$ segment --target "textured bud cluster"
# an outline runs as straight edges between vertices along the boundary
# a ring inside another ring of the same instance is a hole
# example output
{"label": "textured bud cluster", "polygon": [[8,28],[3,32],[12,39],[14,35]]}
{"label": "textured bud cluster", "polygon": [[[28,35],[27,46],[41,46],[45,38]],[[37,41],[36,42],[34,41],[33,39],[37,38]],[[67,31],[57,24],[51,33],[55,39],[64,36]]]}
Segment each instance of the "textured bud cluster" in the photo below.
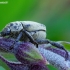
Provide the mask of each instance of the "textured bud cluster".
{"label": "textured bud cluster", "polygon": [[68,53],[69,55],[69,57],[67,61],[65,60],[65,56],[66,52],[62,50],[50,47],[45,48],[43,47],[48,46],[46,45],[42,44],[44,45],[39,45],[39,46],[37,49],[32,43],[26,42],[27,43],[21,42],[16,42],[13,47],[15,46],[15,48],[11,49],[10,49],[15,41],[14,39],[8,39],[0,37],[0,50],[4,50],[2,51],[5,52],[13,53],[18,61],[18,62],[9,61],[6,59],[1,55],[0,54],[0,59],[6,63],[9,67],[11,70],[48,70],[48,69],[46,65],[49,63],[58,68],[58,70],[69,70],[70,68],[70,52]]}

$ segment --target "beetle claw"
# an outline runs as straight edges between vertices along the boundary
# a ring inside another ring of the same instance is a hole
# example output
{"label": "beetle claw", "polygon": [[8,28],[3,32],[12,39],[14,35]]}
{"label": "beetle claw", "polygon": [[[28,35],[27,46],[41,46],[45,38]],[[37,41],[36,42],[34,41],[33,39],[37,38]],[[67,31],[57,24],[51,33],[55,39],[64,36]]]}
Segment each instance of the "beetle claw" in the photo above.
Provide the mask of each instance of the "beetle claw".
{"label": "beetle claw", "polygon": [[33,42],[35,46],[36,44],[37,49],[38,48],[38,44],[35,40],[34,42]]}

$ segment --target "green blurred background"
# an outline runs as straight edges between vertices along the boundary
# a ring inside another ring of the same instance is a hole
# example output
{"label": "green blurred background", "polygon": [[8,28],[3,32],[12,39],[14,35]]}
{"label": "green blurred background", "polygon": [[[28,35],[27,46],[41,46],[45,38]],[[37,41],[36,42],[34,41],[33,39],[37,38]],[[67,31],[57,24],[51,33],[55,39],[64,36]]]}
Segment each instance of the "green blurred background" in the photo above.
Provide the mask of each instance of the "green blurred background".
{"label": "green blurred background", "polygon": [[0,4],[0,30],[3,29],[6,24],[13,21],[27,20],[39,22],[45,24],[47,28],[47,38],[51,39],[52,40],[57,40],[55,41],[59,40],[63,40],[70,41],[70,36],[69,38],[70,34],[70,0],[0,0],[1,1],[8,1],[8,3],[6,4]]}
{"label": "green blurred background", "polygon": [[39,22],[46,25],[47,29],[47,38],[51,40],[58,41],[60,40],[65,41],[70,41],[70,0],[0,0],[1,3],[1,1],[5,1],[9,2],[6,4],[0,4],[0,31],[2,30],[7,23],[14,21],[27,20]]}

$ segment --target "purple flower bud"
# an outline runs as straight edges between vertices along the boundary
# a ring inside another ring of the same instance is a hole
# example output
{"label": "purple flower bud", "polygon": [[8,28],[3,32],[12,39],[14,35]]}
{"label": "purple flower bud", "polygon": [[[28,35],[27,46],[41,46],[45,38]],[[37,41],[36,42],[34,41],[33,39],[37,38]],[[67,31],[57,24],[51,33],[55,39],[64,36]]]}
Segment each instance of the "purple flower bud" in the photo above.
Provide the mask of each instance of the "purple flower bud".
{"label": "purple flower bud", "polygon": [[33,44],[29,43],[22,43],[18,46],[18,50],[15,54],[16,58],[21,62],[27,64],[31,64],[35,63],[42,64],[47,64],[47,59],[46,61],[38,50]]}

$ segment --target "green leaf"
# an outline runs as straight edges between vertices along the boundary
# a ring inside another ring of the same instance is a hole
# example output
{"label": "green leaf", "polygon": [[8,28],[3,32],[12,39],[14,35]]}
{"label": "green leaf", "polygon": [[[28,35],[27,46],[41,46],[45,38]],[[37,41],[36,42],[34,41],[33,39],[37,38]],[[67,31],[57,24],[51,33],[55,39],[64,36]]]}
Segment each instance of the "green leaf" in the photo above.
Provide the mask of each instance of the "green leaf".
{"label": "green leaf", "polygon": [[51,70],[58,70],[58,69],[51,65],[47,65],[48,69]]}
{"label": "green leaf", "polygon": [[[7,53],[0,53],[1,54],[8,60],[11,61],[17,61],[17,60],[13,54]],[[3,70],[1,69],[6,70],[10,70],[6,63],[0,59],[0,70]]]}

